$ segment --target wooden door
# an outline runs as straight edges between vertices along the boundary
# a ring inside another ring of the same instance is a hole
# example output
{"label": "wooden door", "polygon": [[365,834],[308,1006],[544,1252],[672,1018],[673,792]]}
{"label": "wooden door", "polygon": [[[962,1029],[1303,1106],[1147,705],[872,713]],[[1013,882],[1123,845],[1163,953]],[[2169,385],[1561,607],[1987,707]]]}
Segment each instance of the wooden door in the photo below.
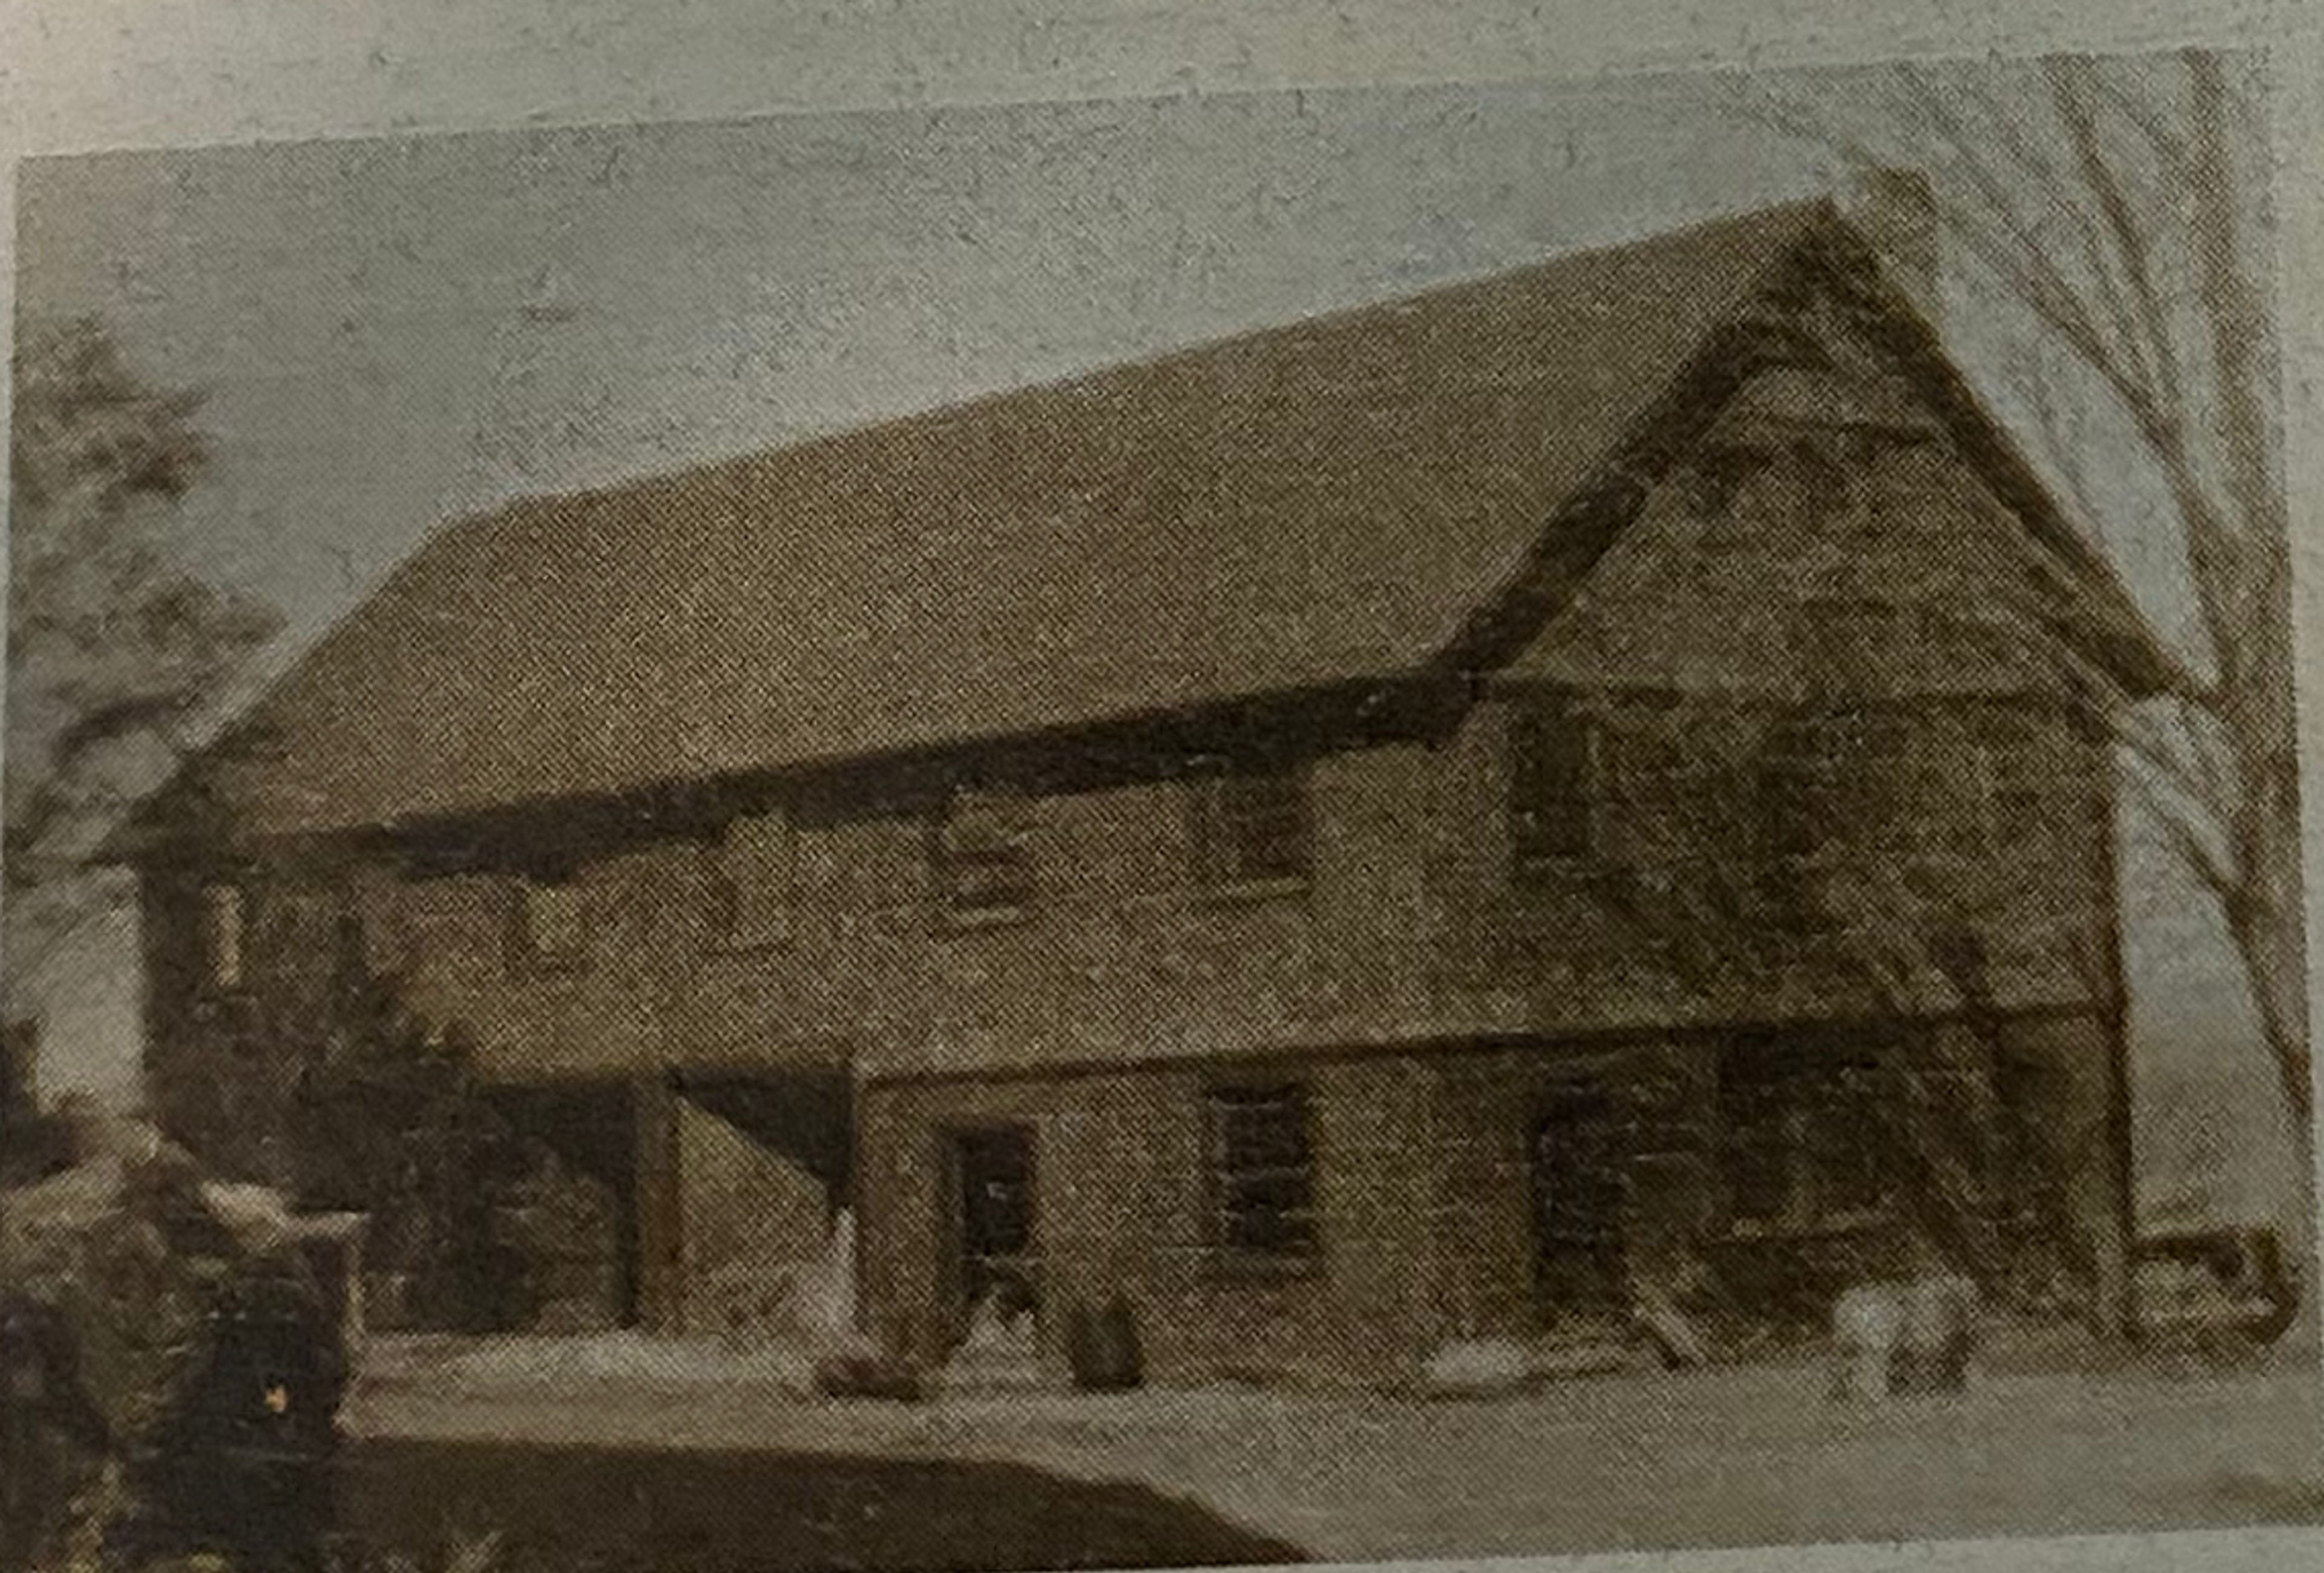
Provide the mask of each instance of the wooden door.
{"label": "wooden door", "polygon": [[1537,1115],[1530,1145],[1536,1296],[1545,1321],[1554,1326],[1572,1320],[1594,1320],[1618,1314],[1627,1307],[1628,1182],[1626,1125],[1618,1102],[1601,1088],[1577,1088],[1555,1093]]}

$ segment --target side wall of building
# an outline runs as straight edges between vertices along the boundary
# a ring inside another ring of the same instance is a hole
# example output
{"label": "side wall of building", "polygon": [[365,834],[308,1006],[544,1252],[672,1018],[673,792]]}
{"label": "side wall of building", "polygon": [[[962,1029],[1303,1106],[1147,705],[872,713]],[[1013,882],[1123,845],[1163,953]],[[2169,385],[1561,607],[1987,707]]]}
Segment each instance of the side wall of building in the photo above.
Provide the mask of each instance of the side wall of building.
{"label": "side wall of building", "polygon": [[[1212,1225],[1216,1196],[1204,1113],[1212,1071],[1188,1067],[875,1086],[862,1095],[861,1258],[871,1328],[889,1346],[931,1364],[947,1356],[967,1323],[948,1144],[959,1133],[1006,1124],[1028,1133],[1035,1153],[1035,1248],[1041,1267],[1043,1344],[1052,1370],[1062,1372],[1074,1315],[1120,1299],[1132,1309],[1153,1380],[1269,1379],[1392,1386],[1412,1383],[1434,1352],[1453,1339],[1628,1337],[1620,1320],[1575,1317],[1541,1277],[1539,1119],[1563,1096],[1600,1092],[1614,1112],[1621,1294],[1650,1284],[1691,1315],[1715,1351],[1745,1349],[1757,1333],[1814,1322],[1840,1284],[1899,1265],[1898,1246],[1926,1178],[1900,1163],[1894,1207],[1845,1226],[1776,1231],[1747,1228],[1735,1214],[1720,1121],[1718,1034],[1434,1046],[1427,1050],[1331,1054],[1279,1062],[1268,1072],[1305,1089],[1311,1115],[1316,1254],[1294,1269],[1255,1269],[1219,1249]],[[1988,1232],[1987,1272],[2016,1303],[2094,1318],[2121,1244],[2103,1157],[2107,1115],[2105,1023],[2070,1013],[2009,1019],[1982,1063],[2006,1058],[2012,1121],[1941,1128],[1996,1094],[1992,1080],[1937,1094],[1917,1087],[1897,1107],[1915,1145],[1952,1142],[1951,1157],[1977,1170],[1964,1223]]]}
{"label": "side wall of building", "polygon": [[1373,1371],[1407,1371],[1433,1324],[1433,1149],[1413,1136],[1433,1116],[1433,1074],[1425,1060],[1379,1057],[1321,1064],[1312,1073],[1319,1261],[1296,1272],[1225,1265],[1212,1245],[1201,1073],[1188,1067],[981,1084],[955,1081],[872,1090],[864,1099],[862,1235],[865,1299],[882,1337],[925,1361],[943,1358],[964,1325],[952,1264],[945,1144],[949,1133],[994,1123],[1019,1123],[1032,1130],[1038,1173],[1038,1236],[1043,1262],[1044,1331],[1051,1359],[1058,1362],[1075,1307],[1095,1310],[1119,1293],[1134,1308],[1152,1375],[1351,1379]]}

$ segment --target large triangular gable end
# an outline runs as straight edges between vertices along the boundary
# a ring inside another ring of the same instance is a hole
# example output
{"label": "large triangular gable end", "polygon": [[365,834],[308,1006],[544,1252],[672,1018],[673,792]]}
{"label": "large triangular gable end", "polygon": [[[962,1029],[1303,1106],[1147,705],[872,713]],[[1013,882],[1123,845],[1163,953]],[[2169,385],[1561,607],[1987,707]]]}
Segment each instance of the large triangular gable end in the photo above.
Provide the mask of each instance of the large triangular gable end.
{"label": "large triangular gable end", "polygon": [[2017,440],[1971,386],[1935,325],[1893,279],[1861,234],[1835,211],[1830,225],[1803,255],[1807,264],[1856,315],[1855,328],[1903,372],[1914,393],[1937,415],[1981,481],[2021,524],[2060,576],[2080,592],[2080,615],[2064,633],[2081,644],[2123,697],[2136,699],[2190,689],[2194,680],[2163,643],[2095,537],[2095,523],[2070,520]]}
{"label": "large triangular gable end", "polygon": [[1702,343],[1547,525],[1508,581],[1465,622],[1432,663],[1443,679],[1475,690],[1536,642],[1581,595],[1599,565],[1642,511],[1649,493],[1696,452],[1748,384],[1780,367],[1820,368],[1831,348],[1803,319],[1818,301],[1838,308],[1860,344],[1899,380],[2077,597],[2072,616],[2055,632],[2074,643],[2126,699],[2183,690],[2190,681],[2087,532],[2068,519],[2023,450],[1969,384],[1936,328],[1855,223],[1829,200],[1816,204],[1818,221],[1766,270],[1748,302]]}

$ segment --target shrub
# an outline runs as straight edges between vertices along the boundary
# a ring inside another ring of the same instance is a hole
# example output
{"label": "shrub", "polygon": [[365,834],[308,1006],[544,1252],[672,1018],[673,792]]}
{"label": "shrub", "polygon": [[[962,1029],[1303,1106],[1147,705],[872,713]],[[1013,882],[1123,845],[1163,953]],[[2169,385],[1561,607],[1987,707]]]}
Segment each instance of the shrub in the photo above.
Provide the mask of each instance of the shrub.
{"label": "shrub", "polygon": [[404,1315],[415,1325],[456,1331],[501,1331],[521,1326],[531,1310],[522,1263],[497,1227],[500,1206],[525,1171],[526,1148],[491,1104],[475,1073],[471,1048],[459,1029],[438,1032],[399,1005],[386,985],[365,979],[347,985],[332,1027],[301,1067],[290,1096],[287,1133],[294,1189],[303,1207],[367,1214],[367,1270],[409,1282]]}
{"label": "shrub", "polygon": [[[0,1436],[5,1436],[11,1568],[109,1565],[141,1566],[154,1557],[222,1552],[245,1569],[304,1558],[319,1522],[345,1367],[337,1319],[293,1246],[215,1200],[190,1158],[143,1133],[77,1153],[78,1162],[41,1185],[8,1192],[0,1214],[0,1299],[8,1304],[7,1363],[28,1366],[0,1387]],[[236,1468],[235,1445],[254,1439],[272,1452],[273,1474],[262,1480]],[[254,1488],[270,1494],[266,1513],[244,1512]],[[309,1504],[306,1515],[274,1511],[279,1500]],[[272,1382],[284,1385],[279,1410],[267,1400]],[[272,1532],[271,1545],[250,1544],[254,1529]]]}

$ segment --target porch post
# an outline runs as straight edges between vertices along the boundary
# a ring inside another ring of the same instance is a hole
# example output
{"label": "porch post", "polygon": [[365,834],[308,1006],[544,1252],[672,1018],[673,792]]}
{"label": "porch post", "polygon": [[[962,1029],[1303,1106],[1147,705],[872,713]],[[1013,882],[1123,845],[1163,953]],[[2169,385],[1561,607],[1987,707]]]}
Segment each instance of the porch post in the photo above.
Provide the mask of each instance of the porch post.
{"label": "porch post", "polygon": [[683,1318],[682,1263],[682,1229],[676,1097],[667,1076],[659,1072],[636,1078],[632,1083],[635,1179],[638,1322],[648,1332],[676,1332]]}

